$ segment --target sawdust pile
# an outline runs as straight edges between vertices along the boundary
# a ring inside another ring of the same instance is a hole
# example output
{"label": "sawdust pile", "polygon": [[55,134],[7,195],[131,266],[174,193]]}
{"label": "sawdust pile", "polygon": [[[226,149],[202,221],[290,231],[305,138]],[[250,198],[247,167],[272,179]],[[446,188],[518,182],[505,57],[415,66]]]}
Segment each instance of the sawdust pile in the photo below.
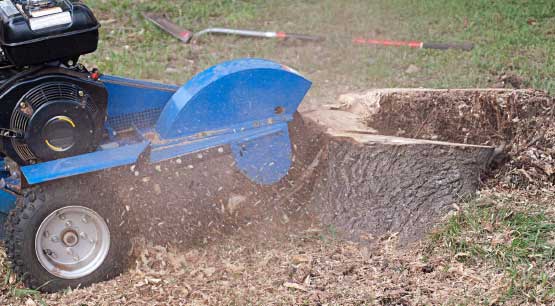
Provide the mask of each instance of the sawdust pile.
{"label": "sawdust pile", "polygon": [[488,182],[490,186],[497,185],[501,187],[524,190],[539,190],[543,188],[552,188],[555,184],[555,100],[545,92],[532,90],[500,90],[496,91],[462,90],[452,91],[415,91],[408,93],[403,92],[387,94],[380,99],[378,111],[368,118],[368,125],[384,134],[404,137],[493,146],[498,148],[492,165],[497,169],[491,173],[495,179]]}
{"label": "sawdust pile", "polygon": [[113,280],[70,292],[22,298],[6,297],[7,289],[3,287],[0,305],[38,305],[41,300],[48,305],[266,305],[359,305],[364,303],[380,305],[430,305],[451,300],[467,301],[472,304],[494,299],[510,285],[509,279],[502,273],[497,272],[491,267],[478,265],[470,268],[448,255],[435,257],[427,263],[423,263],[426,250],[422,248],[401,251],[395,248],[396,240],[394,236],[382,237],[372,249],[336,239],[331,235],[314,229],[310,229],[303,232],[276,239],[253,243],[246,236],[232,238],[228,243],[180,252],[164,247],[148,245],[141,247],[135,269]]}

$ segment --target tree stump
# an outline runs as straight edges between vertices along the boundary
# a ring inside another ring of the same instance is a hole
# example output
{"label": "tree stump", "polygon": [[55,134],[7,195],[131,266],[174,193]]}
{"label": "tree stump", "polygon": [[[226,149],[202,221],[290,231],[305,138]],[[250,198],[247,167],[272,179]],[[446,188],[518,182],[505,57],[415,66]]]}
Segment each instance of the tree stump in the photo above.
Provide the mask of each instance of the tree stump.
{"label": "tree stump", "polygon": [[[451,210],[455,204],[475,194],[480,185],[481,179],[489,164],[498,153],[493,142],[483,145],[461,142],[465,134],[473,133],[476,137],[481,130],[476,128],[490,122],[478,124],[467,118],[467,127],[458,120],[449,125],[450,115],[460,113],[459,104],[463,101],[473,101],[479,98],[482,104],[496,105],[507,99],[514,99],[516,91],[506,90],[432,90],[384,89],[366,93],[343,96],[339,104],[325,107],[304,107],[302,116],[320,129],[309,128],[312,134],[321,133],[323,156],[313,187],[310,202],[312,211],[319,216],[323,224],[334,227],[354,240],[363,240],[386,234],[398,233],[402,242],[409,242],[421,238]],[[441,125],[426,121],[434,111],[430,106],[430,101],[443,103],[436,107],[446,115]],[[421,132],[424,139],[396,137],[396,133],[418,137]],[[481,139],[493,140],[496,135],[482,135]],[[418,102],[424,107],[418,108]],[[433,130],[438,127],[445,130]],[[439,138],[444,141],[431,140]],[[380,109],[385,105],[387,109]]]}

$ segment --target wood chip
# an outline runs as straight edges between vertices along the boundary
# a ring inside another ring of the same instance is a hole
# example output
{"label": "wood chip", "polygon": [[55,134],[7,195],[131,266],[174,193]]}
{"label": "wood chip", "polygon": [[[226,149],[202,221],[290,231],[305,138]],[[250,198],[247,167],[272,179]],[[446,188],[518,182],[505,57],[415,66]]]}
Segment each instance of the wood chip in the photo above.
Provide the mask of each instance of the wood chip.
{"label": "wood chip", "polygon": [[284,287],[298,290],[306,292],[309,290],[304,286],[296,283],[289,282],[285,282],[283,285]]}

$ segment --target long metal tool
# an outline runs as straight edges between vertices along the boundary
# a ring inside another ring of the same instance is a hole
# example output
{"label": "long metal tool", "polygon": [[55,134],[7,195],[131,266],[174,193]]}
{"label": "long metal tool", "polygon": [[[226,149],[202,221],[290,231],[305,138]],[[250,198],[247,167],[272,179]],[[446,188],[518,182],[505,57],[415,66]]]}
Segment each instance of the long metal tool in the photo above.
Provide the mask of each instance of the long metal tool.
{"label": "long metal tool", "polygon": [[169,20],[163,16],[158,15],[150,13],[143,13],[143,17],[151,22],[161,29],[178,39],[184,43],[189,43],[193,36],[193,33],[190,31],[182,28]]}
{"label": "long metal tool", "polygon": [[324,40],[324,37],[312,35],[291,33],[283,32],[259,31],[239,29],[221,28],[216,27],[214,28],[208,28],[195,33],[191,31],[184,29],[172,22],[164,16],[150,13],[143,13],[143,16],[161,29],[185,43],[189,43],[191,40],[207,34],[213,34],[234,35],[248,37],[283,39],[293,39],[307,41],[313,41],[315,42]]}
{"label": "long metal tool", "polygon": [[216,34],[235,35],[249,37],[269,38],[286,39],[294,39],[308,41],[320,41],[324,40],[324,37],[312,35],[291,33],[281,32],[259,31],[247,30],[241,29],[219,28],[208,28],[193,34],[193,37],[196,38],[203,35],[208,34]]}

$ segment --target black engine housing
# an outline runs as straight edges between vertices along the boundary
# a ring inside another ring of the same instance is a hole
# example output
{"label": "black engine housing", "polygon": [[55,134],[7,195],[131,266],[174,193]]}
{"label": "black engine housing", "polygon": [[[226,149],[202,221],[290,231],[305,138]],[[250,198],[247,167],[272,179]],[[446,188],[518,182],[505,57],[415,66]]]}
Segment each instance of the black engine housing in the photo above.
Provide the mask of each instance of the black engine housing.
{"label": "black engine housing", "polygon": [[70,69],[59,67],[44,66],[19,72],[8,79],[0,86],[0,123],[4,136],[1,136],[1,153],[21,164],[31,164],[91,152],[97,148],[101,140],[107,109],[107,91],[102,83],[91,78],[89,73],[84,70]]}
{"label": "black engine housing", "polygon": [[80,55],[93,52],[97,49],[100,25],[90,9],[80,1],[56,0],[30,1],[15,0],[0,0],[0,46],[6,61],[20,67],[41,64],[52,61],[59,61],[76,63]]}

